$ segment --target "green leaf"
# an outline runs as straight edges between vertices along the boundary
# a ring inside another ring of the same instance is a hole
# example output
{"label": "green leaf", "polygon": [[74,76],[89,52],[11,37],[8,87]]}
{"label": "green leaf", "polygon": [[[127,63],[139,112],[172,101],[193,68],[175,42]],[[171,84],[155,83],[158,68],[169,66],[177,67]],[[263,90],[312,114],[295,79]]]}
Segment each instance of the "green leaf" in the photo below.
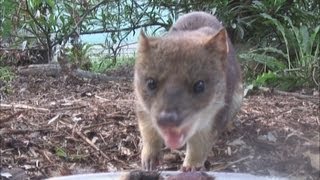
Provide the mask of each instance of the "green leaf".
{"label": "green leaf", "polygon": [[12,22],[7,20],[7,22],[6,20],[3,24],[3,28],[2,31],[1,36],[5,37],[9,37],[11,34],[13,28],[12,23]]}
{"label": "green leaf", "polygon": [[243,53],[239,55],[240,58],[247,61],[252,61],[266,65],[269,68],[273,71],[280,71],[284,70],[286,66],[281,62],[277,59],[275,57],[264,54],[259,54],[250,52],[248,53]]}
{"label": "green leaf", "polygon": [[254,86],[260,86],[267,85],[273,83],[275,83],[278,78],[278,77],[275,73],[271,72],[267,72],[269,73],[264,73],[258,76],[254,82],[253,81]]}
{"label": "green leaf", "polygon": [[287,58],[287,54],[285,54],[282,50],[272,47],[264,47],[262,48],[258,48],[254,50],[250,51],[253,52],[261,52],[259,51],[265,52],[269,52],[274,53],[280,55],[284,58]]}
{"label": "green leaf", "polygon": [[35,10],[38,6],[39,8],[40,3],[41,5],[41,0],[29,0],[28,3],[29,1],[29,5],[32,10]]}
{"label": "green leaf", "polygon": [[309,46],[311,45],[310,43],[310,36],[308,30],[306,26],[301,26],[300,28],[300,32],[302,40],[301,44],[304,51],[307,52],[311,52],[311,48],[313,48]]}
{"label": "green leaf", "polygon": [[62,26],[66,25],[65,24],[65,18],[62,16],[59,17],[59,18],[62,23]]}
{"label": "green leaf", "polygon": [[57,26],[56,16],[54,14],[50,14],[49,17],[49,21],[47,22],[47,26],[51,28],[49,29],[53,29],[56,24]]}
{"label": "green leaf", "polygon": [[57,147],[56,146],[55,153],[56,155],[63,158],[67,158],[67,154],[63,148]]}
{"label": "green leaf", "polygon": [[46,0],[46,2],[50,7],[50,8],[54,9],[55,5],[55,4],[54,0]]}
{"label": "green leaf", "polygon": [[[310,38],[311,49],[314,45],[314,43],[318,34],[320,30],[320,25],[318,25],[314,30],[311,35]],[[316,41],[316,45],[319,45],[320,44],[319,40],[317,43]],[[320,38],[319,39],[320,41]]]}
{"label": "green leaf", "polygon": [[[9,67],[0,67],[0,80],[7,82],[9,82],[13,80],[14,76],[13,72],[12,71]],[[1,61],[1,57],[0,59]]]}
{"label": "green leaf", "polygon": [[286,32],[284,27],[279,20],[276,19],[265,13],[261,13],[260,15],[276,26],[276,28],[281,34],[286,46],[286,49],[287,53],[286,51],[287,56],[288,68],[291,69],[291,62],[289,48],[289,44],[288,39],[286,35]]}

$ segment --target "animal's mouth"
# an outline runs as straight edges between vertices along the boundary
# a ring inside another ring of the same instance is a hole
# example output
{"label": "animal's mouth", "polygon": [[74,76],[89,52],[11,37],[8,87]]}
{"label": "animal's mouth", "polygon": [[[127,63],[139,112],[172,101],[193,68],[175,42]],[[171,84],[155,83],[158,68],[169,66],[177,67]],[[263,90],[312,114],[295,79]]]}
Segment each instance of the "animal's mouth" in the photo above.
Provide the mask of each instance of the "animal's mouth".
{"label": "animal's mouth", "polygon": [[187,134],[189,131],[190,127],[188,126],[186,127],[171,127],[163,128],[161,129],[166,146],[170,148],[171,149],[178,149],[182,147],[185,143],[186,142]]}

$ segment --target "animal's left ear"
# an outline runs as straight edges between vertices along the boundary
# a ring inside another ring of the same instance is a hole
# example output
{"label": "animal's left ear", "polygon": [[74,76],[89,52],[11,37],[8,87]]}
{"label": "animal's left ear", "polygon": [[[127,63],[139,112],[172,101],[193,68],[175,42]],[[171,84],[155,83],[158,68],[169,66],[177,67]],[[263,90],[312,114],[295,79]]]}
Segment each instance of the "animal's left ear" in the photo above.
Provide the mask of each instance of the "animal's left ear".
{"label": "animal's left ear", "polygon": [[228,39],[227,30],[226,32],[225,28],[222,28],[221,30],[212,37],[205,43],[205,47],[209,50],[221,55],[225,57],[228,53],[229,52]]}
{"label": "animal's left ear", "polygon": [[146,36],[143,30],[140,31],[139,46],[139,52],[145,52],[149,50],[150,46],[148,37]]}

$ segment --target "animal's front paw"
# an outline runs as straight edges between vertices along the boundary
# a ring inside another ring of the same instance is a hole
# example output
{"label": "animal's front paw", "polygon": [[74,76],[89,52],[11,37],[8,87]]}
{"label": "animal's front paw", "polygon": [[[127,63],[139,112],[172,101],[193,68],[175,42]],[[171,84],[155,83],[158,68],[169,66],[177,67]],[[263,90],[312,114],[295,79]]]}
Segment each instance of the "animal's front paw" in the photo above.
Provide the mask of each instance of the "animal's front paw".
{"label": "animal's front paw", "polygon": [[186,172],[190,172],[201,171],[205,171],[206,170],[204,166],[184,166],[184,164],[181,168],[181,171]]}
{"label": "animal's front paw", "polygon": [[149,150],[147,150],[144,148],[143,147],[141,155],[141,159],[142,169],[144,170],[151,171],[156,169],[156,168],[159,164],[159,155],[160,157],[158,150],[157,152],[153,152]]}
{"label": "animal's front paw", "polygon": [[[182,166],[180,170],[184,172],[191,172],[200,171],[204,171],[206,170],[205,166],[205,162],[204,158],[194,158],[196,157],[200,157],[198,156],[191,156],[187,154],[186,158],[185,158]],[[197,154],[192,154],[195,155]]]}

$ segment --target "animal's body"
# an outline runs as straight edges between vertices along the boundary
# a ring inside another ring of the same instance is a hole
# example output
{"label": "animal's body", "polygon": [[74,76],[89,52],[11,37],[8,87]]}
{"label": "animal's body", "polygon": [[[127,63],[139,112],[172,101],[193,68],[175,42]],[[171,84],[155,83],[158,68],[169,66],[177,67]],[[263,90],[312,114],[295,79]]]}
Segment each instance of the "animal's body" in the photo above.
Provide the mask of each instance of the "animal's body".
{"label": "animal's body", "polygon": [[146,37],[142,31],[139,42],[138,54],[135,65],[134,86],[137,102],[136,112],[143,143],[141,155],[142,167],[147,170],[155,169],[158,161],[160,151],[163,144],[172,149],[178,149],[186,144],[186,156],[183,163],[183,169],[187,171],[202,167],[218,135],[225,130],[227,125],[234,117],[239,110],[241,105],[243,94],[240,68],[235,56],[235,53],[226,31],[217,19],[212,15],[202,12],[193,12],[180,17],[165,36],[156,38],[152,37]]}

